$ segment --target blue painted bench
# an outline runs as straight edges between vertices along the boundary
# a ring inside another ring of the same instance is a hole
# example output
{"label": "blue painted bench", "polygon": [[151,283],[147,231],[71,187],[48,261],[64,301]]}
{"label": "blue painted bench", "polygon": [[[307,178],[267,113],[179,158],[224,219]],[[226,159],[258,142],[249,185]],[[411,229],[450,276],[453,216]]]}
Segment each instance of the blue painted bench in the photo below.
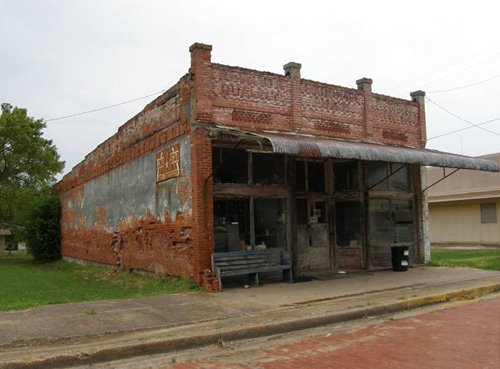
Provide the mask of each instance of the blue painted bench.
{"label": "blue painted bench", "polygon": [[282,271],[283,275],[283,281],[293,283],[292,274],[292,267],[284,249],[280,248],[270,248],[270,249],[250,251],[245,251],[214,253],[212,255],[212,270],[215,274],[219,283],[219,292],[222,288],[222,277],[241,275],[248,275],[251,285],[255,286],[259,286],[259,279],[258,274],[263,272]]}

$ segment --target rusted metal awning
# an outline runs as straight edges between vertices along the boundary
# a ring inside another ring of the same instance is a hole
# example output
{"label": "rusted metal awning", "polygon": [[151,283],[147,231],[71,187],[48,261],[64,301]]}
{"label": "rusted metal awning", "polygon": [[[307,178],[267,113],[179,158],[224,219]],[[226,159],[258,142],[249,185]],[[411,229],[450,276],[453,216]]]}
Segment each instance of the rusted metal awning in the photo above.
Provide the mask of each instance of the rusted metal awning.
{"label": "rusted metal awning", "polygon": [[489,160],[458,155],[435,150],[410,148],[359,142],[333,139],[315,136],[270,132],[253,133],[231,128],[205,125],[204,127],[210,131],[226,135],[236,136],[243,140],[256,141],[268,141],[272,146],[273,152],[294,155],[302,157],[317,157],[362,160],[424,165],[429,166],[466,169],[496,172],[500,171],[498,164]]}

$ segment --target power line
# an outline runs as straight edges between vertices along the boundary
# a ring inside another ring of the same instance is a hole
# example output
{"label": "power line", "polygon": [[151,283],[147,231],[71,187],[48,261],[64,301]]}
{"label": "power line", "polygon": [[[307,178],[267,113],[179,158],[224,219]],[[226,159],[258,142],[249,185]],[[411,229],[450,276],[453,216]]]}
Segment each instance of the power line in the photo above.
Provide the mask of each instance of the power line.
{"label": "power line", "polygon": [[500,58],[500,52],[494,55],[476,63],[465,67],[442,77],[439,77],[425,84],[427,90],[431,86],[439,85],[443,83],[457,78],[469,72],[483,67],[486,65],[490,64]]}
{"label": "power line", "polygon": [[444,90],[426,91],[428,93],[441,93],[453,91],[466,88],[475,86],[485,83],[494,79],[500,77],[500,74],[498,74],[496,75],[485,80],[484,80],[474,83],[458,87],[446,89]]}
{"label": "power line", "polygon": [[[474,128],[473,126],[469,126],[461,129],[459,129],[442,134],[428,138],[427,140],[430,140],[438,138],[452,134],[466,130],[468,130]],[[500,120],[500,117],[498,117],[493,119],[477,124],[475,125],[477,126],[481,126],[485,124]]]}
{"label": "power line", "polygon": [[446,65],[431,72],[427,73],[424,74],[414,78],[410,78],[410,79],[395,86],[394,88],[397,89],[414,81],[421,80],[426,77],[433,75],[440,72],[453,66],[461,63],[466,60],[470,59],[494,49],[500,45],[500,43],[497,43],[490,47],[481,51],[463,58],[451,63]]}
{"label": "power line", "polygon": [[[479,124],[475,124],[453,113],[432,100],[427,97],[426,96],[426,100],[430,102],[442,110],[446,112],[456,118],[470,125],[472,127],[467,127],[467,129],[475,127],[495,135],[500,136],[500,134],[496,132],[492,131],[480,126],[482,125],[493,121],[500,120],[500,117]],[[449,132],[449,133],[438,136],[433,137],[428,139],[433,139],[445,135],[450,134],[455,132]],[[459,129],[461,130],[457,130],[457,132],[461,131],[465,129]]]}
{"label": "power line", "polygon": [[69,118],[82,115],[88,114],[104,110],[123,105],[141,100],[147,98],[157,95],[166,91],[165,89],[160,91],[144,96],[125,101],[111,105],[91,110],[72,114],[64,116],[54,118],[46,119],[43,121],[47,122],[60,120]]}

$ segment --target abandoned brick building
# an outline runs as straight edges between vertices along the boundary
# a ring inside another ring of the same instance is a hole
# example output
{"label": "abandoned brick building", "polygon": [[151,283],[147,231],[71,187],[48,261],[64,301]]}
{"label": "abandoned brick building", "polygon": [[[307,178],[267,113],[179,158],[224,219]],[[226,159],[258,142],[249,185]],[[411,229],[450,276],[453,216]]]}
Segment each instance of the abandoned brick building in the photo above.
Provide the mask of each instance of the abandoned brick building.
{"label": "abandoned brick building", "polygon": [[211,45],[196,43],[190,47],[191,65],[188,73],[119,129],[117,133],[101,144],[56,185],[62,201],[62,252],[64,256],[120,266],[127,270],[141,270],[191,278],[201,285],[211,264],[211,254],[226,251],[281,247],[289,251],[295,276],[340,268],[373,269],[390,267],[391,244],[409,245],[411,264],[424,263],[429,257],[422,165],[497,171],[499,167],[493,162],[423,149],[426,142],[424,92],[412,92],[410,101],[372,93],[371,79],[361,78],[354,89],[302,79],[298,62],[285,64],[283,75],[211,63]]}

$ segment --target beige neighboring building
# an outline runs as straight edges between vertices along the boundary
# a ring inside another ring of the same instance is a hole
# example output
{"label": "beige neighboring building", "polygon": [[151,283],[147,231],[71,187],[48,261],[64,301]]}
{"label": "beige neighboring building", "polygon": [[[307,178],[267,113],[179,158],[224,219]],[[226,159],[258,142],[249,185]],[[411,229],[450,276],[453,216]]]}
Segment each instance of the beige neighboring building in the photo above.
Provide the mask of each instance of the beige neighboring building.
{"label": "beige neighboring building", "polygon": [[9,236],[11,233],[9,229],[4,229],[0,228],[0,252],[2,252],[5,250],[6,246],[6,236]]}
{"label": "beige neighboring building", "polygon": [[[491,245],[500,246],[500,173],[465,170],[460,170],[426,190],[429,207],[430,221],[430,242],[434,245],[444,244],[473,245]],[[430,186],[443,177],[443,168],[427,168],[427,185]],[[481,158],[488,159],[500,164],[500,153],[481,156]],[[452,169],[446,169],[446,174],[452,173]]]}

